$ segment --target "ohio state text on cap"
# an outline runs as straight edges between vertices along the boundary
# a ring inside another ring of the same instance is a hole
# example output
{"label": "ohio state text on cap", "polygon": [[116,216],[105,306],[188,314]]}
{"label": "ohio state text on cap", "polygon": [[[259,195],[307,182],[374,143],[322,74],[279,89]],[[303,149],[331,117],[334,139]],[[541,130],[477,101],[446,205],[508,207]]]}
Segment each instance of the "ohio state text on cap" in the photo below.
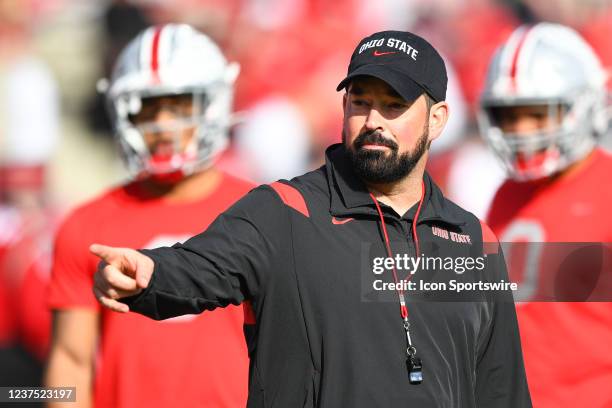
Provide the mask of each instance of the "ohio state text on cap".
{"label": "ohio state text on cap", "polygon": [[423,38],[412,33],[399,31],[385,31],[375,33],[361,40],[352,55],[347,74],[337,87],[337,92],[346,87],[354,77],[362,75],[369,75],[385,81],[407,101],[412,101],[425,92],[437,102],[445,100],[447,85],[447,76],[445,64],[442,58],[432,45]]}

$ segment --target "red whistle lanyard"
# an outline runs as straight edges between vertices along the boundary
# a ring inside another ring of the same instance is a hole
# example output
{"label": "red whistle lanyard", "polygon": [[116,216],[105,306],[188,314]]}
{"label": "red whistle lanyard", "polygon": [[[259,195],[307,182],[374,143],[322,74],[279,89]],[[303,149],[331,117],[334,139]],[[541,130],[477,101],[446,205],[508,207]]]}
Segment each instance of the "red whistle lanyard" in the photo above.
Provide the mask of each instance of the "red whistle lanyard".
{"label": "red whistle lanyard", "polygon": [[[398,293],[400,308],[400,312],[407,338],[407,354],[410,359],[416,356],[416,349],[413,345],[411,340],[409,328],[410,326],[408,309],[406,304],[403,286],[399,285],[399,281],[396,269],[394,264],[392,269],[394,280],[396,284],[396,289]],[[383,214],[379,204],[377,200],[371,192],[370,195],[376,207],[380,220],[388,257],[393,258],[393,256]],[[416,251],[416,255],[418,258],[420,251],[418,237],[416,231],[417,221],[424,200],[425,192],[425,186],[422,180],[422,191],[421,196],[412,225],[412,233]],[[410,274],[406,280],[407,283],[412,278],[413,274]]]}

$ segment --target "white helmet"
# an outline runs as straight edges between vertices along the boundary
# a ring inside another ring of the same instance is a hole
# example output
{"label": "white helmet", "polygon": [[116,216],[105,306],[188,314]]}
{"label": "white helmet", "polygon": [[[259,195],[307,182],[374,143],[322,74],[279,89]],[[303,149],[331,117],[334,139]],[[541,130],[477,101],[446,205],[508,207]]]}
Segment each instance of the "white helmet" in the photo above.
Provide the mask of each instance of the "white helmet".
{"label": "white helmet", "polygon": [[[146,29],[128,44],[119,56],[106,91],[107,103],[128,170],[135,176],[174,174],[187,175],[210,164],[214,155],[227,146],[227,135],[230,124],[233,95],[233,84],[239,72],[239,66],[235,63],[228,64],[217,45],[208,37],[185,24],[167,24]],[[193,94],[193,116],[158,125],[154,123],[134,124],[129,118],[141,111],[143,98],[183,94]],[[162,132],[174,131],[178,135],[181,130],[195,127],[195,134],[185,151],[180,151],[177,137],[173,154],[160,158],[153,158],[143,139],[144,130]]]}
{"label": "white helmet", "polygon": [[[560,171],[584,157],[594,148],[597,138],[606,132],[607,124],[605,105],[605,90],[606,74],[593,50],[574,30],[557,24],[541,23],[534,26],[522,26],[515,30],[510,37],[497,51],[490,64],[485,88],[481,97],[481,108],[478,119],[482,134],[506,168],[509,176],[517,180],[531,180],[545,177]],[[545,106],[550,117],[558,126],[524,134],[504,132],[499,123],[500,116],[504,114],[504,108],[518,106]]]}

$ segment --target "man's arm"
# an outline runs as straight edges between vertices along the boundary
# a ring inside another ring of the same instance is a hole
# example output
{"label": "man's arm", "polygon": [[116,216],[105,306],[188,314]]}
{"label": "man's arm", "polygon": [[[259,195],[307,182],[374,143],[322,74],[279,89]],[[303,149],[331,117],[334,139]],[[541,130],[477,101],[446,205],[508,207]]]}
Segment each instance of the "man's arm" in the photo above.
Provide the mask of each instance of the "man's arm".
{"label": "man's arm", "polygon": [[48,364],[45,375],[44,382],[46,387],[76,387],[76,403],[61,403],[49,404],[49,408],[58,407],[86,408],[92,406],[92,387],[96,346],[98,337],[98,320],[99,312],[95,310],[78,309],[55,311],[53,315],[53,337]]}
{"label": "man's arm", "polygon": [[290,262],[288,253],[290,230],[287,211],[280,199],[269,187],[263,186],[254,190],[217,218],[208,230],[192,238],[183,244],[150,250],[136,251],[125,248],[113,248],[94,244],[90,250],[106,262],[96,274],[94,292],[100,302],[113,310],[124,312],[132,310],[156,319],[163,319],[184,314],[192,314],[241,302],[259,296],[274,265]]}
{"label": "man's arm", "polygon": [[74,211],[64,222],[59,229],[55,238],[52,271],[47,301],[53,312],[53,321],[50,353],[44,380],[46,386],[76,387],[76,403],[55,404],[50,406],[74,407],[90,407],[92,403],[92,385],[95,368],[95,356],[99,334],[99,318],[100,310],[95,299],[91,294],[93,271],[95,260],[86,250],[96,223],[92,221],[92,216],[81,208]]}

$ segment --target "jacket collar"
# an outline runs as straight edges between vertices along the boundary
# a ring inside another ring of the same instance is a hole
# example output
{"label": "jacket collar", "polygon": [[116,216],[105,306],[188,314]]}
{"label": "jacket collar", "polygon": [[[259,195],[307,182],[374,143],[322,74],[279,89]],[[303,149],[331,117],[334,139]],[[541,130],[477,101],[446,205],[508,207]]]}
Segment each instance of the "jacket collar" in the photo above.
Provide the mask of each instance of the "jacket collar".
{"label": "jacket collar", "polygon": [[[372,215],[377,216],[375,206],[363,181],[353,172],[352,167],[344,146],[340,144],[333,144],[326,151],[326,170],[330,195],[330,213],[334,216]],[[425,196],[419,219],[419,223],[427,221],[439,221],[449,224],[459,226],[466,223],[451,213],[448,208],[449,204],[438,187],[426,171],[424,175],[425,191]],[[397,218],[397,214],[389,207],[381,203],[381,207],[386,214]],[[417,206],[416,204],[402,217],[406,219],[413,219]]]}

